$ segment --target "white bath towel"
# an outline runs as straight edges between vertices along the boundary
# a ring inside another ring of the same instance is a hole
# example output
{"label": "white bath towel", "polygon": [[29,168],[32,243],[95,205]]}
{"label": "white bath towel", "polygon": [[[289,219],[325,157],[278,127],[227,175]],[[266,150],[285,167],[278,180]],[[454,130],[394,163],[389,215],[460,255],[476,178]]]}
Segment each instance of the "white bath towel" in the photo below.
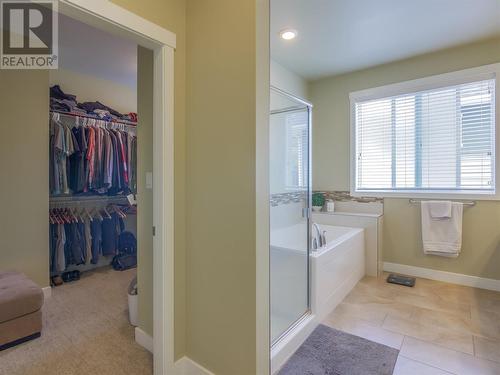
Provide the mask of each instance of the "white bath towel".
{"label": "white bath towel", "polygon": [[430,214],[433,219],[449,219],[451,218],[452,206],[452,202],[450,201],[432,201],[428,202],[429,206]]}
{"label": "white bath towel", "polygon": [[430,201],[421,201],[422,233],[423,249],[425,254],[449,257],[458,257],[461,250],[462,240],[462,226],[463,204],[456,202],[450,202],[451,206],[451,213],[450,218],[433,218],[431,211],[434,202]]}

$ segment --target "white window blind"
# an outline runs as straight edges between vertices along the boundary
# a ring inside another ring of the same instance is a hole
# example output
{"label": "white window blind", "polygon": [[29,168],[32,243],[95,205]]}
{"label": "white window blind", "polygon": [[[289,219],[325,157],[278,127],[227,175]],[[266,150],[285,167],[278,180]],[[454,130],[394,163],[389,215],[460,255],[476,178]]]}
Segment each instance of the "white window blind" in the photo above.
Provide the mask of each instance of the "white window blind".
{"label": "white window blind", "polygon": [[370,100],[354,101],[355,169],[354,183],[356,192],[396,192],[413,191],[420,192],[495,193],[495,79],[491,79]]}
{"label": "white window blind", "polygon": [[308,182],[308,140],[308,111],[301,111],[287,114],[286,119],[287,138],[286,163],[286,187],[289,189],[300,189],[307,188]]}

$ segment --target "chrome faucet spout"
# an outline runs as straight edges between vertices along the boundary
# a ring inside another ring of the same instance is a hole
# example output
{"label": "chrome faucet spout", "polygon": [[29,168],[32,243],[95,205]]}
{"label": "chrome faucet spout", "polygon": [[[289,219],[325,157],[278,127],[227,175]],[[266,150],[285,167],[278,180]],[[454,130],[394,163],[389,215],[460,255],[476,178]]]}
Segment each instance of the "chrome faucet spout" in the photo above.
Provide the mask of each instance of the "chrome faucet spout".
{"label": "chrome faucet spout", "polygon": [[324,246],[325,244],[323,241],[322,235],[319,227],[317,223],[312,223],[312,226],[315,230],[315,237],[314,237],[317,241],[317,246],[320,248]]}

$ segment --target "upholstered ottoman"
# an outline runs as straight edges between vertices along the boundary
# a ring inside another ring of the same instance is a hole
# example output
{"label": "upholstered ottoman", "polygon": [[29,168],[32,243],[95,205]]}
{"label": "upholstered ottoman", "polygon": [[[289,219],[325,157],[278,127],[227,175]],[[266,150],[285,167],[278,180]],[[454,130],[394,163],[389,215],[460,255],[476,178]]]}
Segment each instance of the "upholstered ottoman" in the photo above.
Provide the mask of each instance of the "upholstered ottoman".
{"label": "upholstered ottoman", "polygon": [[0,271],[0,350],[6,349],[29,340],[40,337],[42,326],[42,313],[41,309],[44,299],[42,289],[23,274],[15,272],[4,272]]}

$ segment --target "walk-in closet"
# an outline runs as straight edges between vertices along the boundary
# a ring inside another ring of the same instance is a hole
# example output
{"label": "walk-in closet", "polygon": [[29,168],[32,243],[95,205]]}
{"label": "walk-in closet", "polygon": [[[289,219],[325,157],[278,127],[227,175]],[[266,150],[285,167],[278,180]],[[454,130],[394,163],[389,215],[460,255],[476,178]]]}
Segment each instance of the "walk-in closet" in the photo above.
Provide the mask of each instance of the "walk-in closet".
{"label": "walk-in closet", "polygon": [[[35,334],[23,333],[22,315],[17,328],[21,340],[10,340],[2,352],[0,373],[18,374],[152,374],[153,355],[135,340],[138,331],[145,336],[152,336],[152,256],[152,138],[153,52],[131,41],[59,13],[59,69],[35,73],[40,76],[40,86],[45,86],[34,96],[28,91],[24,97],[26,105],[26,144],[38,146],[33,155],[46,155],[46,160],[31,160],[31,164],[47,166],[46,172],[37,177],[41,184],[32,190],[36,192],[43,191],[32,209],[43,211],[38,222],[26,225],[26,235],[39,238],[30,246],[20,246],[28,255],[19,254],[19,259],[4,257],[2,262],[6,277],[18,277],[32,296],[24,299],[35,306],[29,323],[38,326]],[[27,174],[39,173],[21,162],[18,168],[25,168]],[[42,228],[37,234],[31,228]],[[24,152],[30,154],[30,146]]]}

